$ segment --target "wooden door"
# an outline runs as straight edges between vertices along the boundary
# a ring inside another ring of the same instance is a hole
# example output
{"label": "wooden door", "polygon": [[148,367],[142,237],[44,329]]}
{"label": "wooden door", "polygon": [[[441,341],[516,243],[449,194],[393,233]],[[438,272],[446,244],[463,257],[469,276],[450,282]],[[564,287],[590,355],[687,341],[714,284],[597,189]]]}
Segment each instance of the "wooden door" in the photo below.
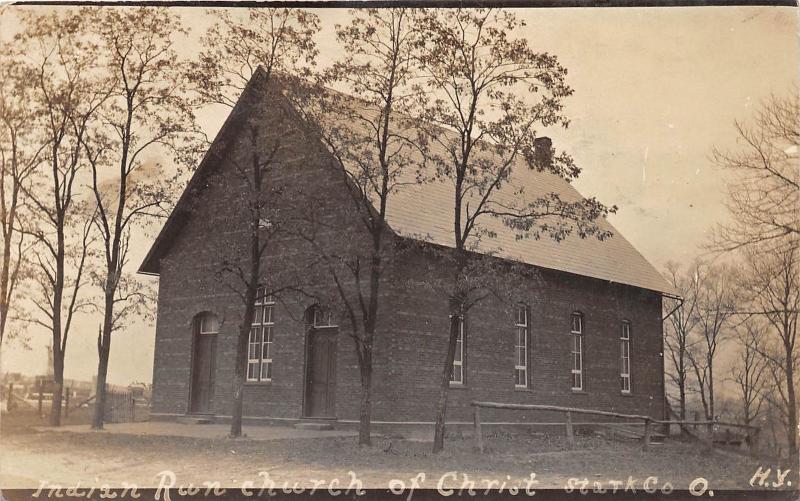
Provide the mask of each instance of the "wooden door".
{"label": "wooden door", "polygon": [[196,335],[195,342],[194,364],[192,374],[191,413],[210,413],[211,409],[211,399],[213,394],[214,380],[214,359],[216,340],[216,334],[210,334],[201,332]]}
{"label": "wooden door", "polygon": [[335,417],[336,356],[337,338],[338,329],[334,328],[314,329],[309,336],[309,346],[308,369],[306,393],[306,416],[311,417]]}

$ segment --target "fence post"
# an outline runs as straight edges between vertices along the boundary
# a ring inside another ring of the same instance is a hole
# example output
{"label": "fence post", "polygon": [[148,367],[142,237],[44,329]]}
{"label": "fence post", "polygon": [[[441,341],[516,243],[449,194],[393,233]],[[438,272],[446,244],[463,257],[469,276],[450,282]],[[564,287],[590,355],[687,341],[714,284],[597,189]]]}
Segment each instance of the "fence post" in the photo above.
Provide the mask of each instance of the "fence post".
{"label": "fence post", "polygon": [[570,447],[574,447],[575,443],[573,425],[571,416],[571,412],[567,411],[566,414],[566,430],[567,440]]}
{"label": "fence post", "polygon": [[131,422],[135,422],[136,421],[135,416],[136,403],[136,399],[132,397],[131,402]]}
{"label": "fence post", "polygon": [[42,381],[40,380],[37,381],[38,397],[38,409],[39,417],[42,418],[43,411],[42,406],[43,408]]}
{"label": "fence post", "polygon": [[104,417],[107,411],[108,418],[104,421],[109,422],[115,422],[116,418],[115,417],[116,402],[115,401],[115,394],[113,391],[109,391],[106,387],[105,393],[104,406]]}
{"label": "fence post", "polygon": [[7,402],[7,411],[11,411],[13,407],[13,383],[9,383],[8,389]]}
{"label": "fence post", "polygon": [[69,409],[70,393],[71,391],[69,387],[67,387],[64,402],[64,407],[65,417],[69,417]]}
{"label": "fence post", "polygon": [[475,406],[474,413],[474,431],[475,435],[476,447],[480,453],[484,453],[484,447],[482,433],[480,413],[480,406]]}
{"label": "fence post", "polygon": [[649,448],[651,433],[650,419],[644,419],[644,430],[642,440],[642,449],[646,452]]}

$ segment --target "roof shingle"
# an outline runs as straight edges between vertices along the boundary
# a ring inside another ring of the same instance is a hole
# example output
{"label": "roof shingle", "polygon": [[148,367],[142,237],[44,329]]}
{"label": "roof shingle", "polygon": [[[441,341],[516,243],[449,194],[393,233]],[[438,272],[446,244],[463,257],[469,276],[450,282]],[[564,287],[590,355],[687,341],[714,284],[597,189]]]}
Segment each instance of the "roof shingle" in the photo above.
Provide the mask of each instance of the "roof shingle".
{"label": "roof shingle", "polygon": [[[633,286],[672,295],[676,292],[666,279],[603,217],[597,223],[601,230],[611,231],[612,236],[601,241],[593,236],[582,238],[573,233],[559,243],[543,233],[540,239],[529,238],[519,239],[517,231],[507,226],[498,218],[488,215],[480,217],[481,228],[489,231],[491,235],[482,235],[474,250],[537,266]],[[400,236],[455,248],[454,225],[454,187],[451,181],[414,182],[417,174],[413,168],[402,175],[395,192],[391,192],[387,206],[387,222],[391,229]],[[493,199],[508,206],[510,202],[526,202],[514,200],[521,187],[528,202],[554,193],[564,202],[579,202],[583,197],[568,181],[554,174],[532,170],[520,160],[514,165],[510,179],[496,193]],[[353,120],[351,115],[345,122],[337,124],[347,128],[350,132],[371,134],[367,125]],[[429,153],[445,158],[445,150],[439,142],[429,142]],[[358,108],[360,113],[370,114],[358,100],[343,95],[345,103]],[[441,128],[441,134],[455,134]],[[341,121],[343,117],[332,117],[332,121]]]}
{"label": "roof shingle", "polygon": [[[674,289],[652,265],[604,218],[598,222],[601,229],[612,232],[612,236],[602,241],[594,237],[581,238],[573,233],[559,243],[549,237],[518,239],[516,230],[505,225],[500,219],[489,216],[481,219],[481,226],[492,234],[480,237],[475,250],[536,266],[633,286],[668,294],[675,294]],[[425,241],[448,247],[454,247],[453,215],[454,186],[446,181],[432,181],[422,183],[404,182],[391,194],[387,207],[387,222],[391,229],[401,237]],[[578,201],[583,197],[570,183],[554,174],[537,172],[520,163],[514,167],[511,177],[495,195],[500,203],[513,201],[520,187],[532,199],[554,193],[567,202]],[[177,213],[194,184],[200,179],[209,162],[208,155],[203,160],[140,268],[142,273],[158,273],[158,261],[169,245],[171,232],[180,231]],[[215,144],[232,129],[230,121],[241,110],[241,97],[216,139]],[[243,92],[248,93],[254,82],[264,71],[257,71]],[[352,129],[360,127],[352,121],[344,125]],[[409,172],[409,182],[416,174]]]}

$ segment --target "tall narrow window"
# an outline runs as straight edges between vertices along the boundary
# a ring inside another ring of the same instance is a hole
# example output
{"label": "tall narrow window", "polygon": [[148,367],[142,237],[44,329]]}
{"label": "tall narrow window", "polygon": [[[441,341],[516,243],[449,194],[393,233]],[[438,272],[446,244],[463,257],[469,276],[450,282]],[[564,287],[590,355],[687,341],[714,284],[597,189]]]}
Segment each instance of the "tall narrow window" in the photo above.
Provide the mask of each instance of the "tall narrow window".
{"label": "tall narrow window", "polygon": [[631,379],[630,356],[630,321],[623,321],[620,337],[620,344],[621,362],[620,371],[621,389],[622,393],[631,393]]}
{"label": "tall narrow window", "polygon": [[464,358],[465,352],[464,348],[465,344],[465,338],[464,321],[463,316],[459,316],[459,333],[458,335],[453,363],[453,367],[450,380],[450,385],[464,385]]}
{"label": "tall narrow window", "polygon": [[527,388],[528,384],[528,311],[526,305],[518,305],[516,309],[515,332],[515,387],[520,388]]}
{"label": "tall narrow window", "polygon": [[583,364],[582,349],[583,345],[582,341],[583,331],[583,316],[579,313],[573,313],[571,325],[572,349],[572,359],[571,384],[573,390],[583,390],[583,379],[582,370]]}
{"label": "tall narrow window", "polygon": [[273,297],[266,295],[266,288],[258,288],[255,303],[255,309],[249,338],[248,353],[247,381],[272,381],[272,352],[274,321],[274,310],[275,302]]}

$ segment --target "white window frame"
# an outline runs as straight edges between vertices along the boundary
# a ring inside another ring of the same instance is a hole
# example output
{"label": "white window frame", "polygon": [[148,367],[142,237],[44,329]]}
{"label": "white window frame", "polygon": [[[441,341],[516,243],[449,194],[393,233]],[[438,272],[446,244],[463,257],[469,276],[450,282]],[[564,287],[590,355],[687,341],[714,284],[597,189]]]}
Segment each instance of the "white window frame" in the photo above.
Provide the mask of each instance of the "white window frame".
{"label": "white window frame", "polygon": [[[204,335],[211,335],[218,334],[219,330],[219,326],[216,315],[212,313],[202,313],[198,319],[199,326],[199,334]],[[205,325],[205,320],[209,320],[211,325],[209,326]]]}
{"label": "white window frame", "polygon": [[630,338],[631,324],[629,320],[623,320],[620,336],[620,370],[621,392],[625,394],[631,394],[631,354],[630,350],[631,340]]}
{"label": "white window frame", "polygon": [[[465,353],[465,323],[463,315],[458,317],[459,319],[459,335],[456,344],[456,353],[454,354],[453,365],[449,384],[452,386],[463,386],[465,379],[464,369]],[[457,357],[461,360],[456,360]]]}
{"label": "white window frame", "polygon": [[[571,316],[571,338],[572,336],[571,361],[572,366],[571,373],[571,387],[573,391],[583,391],[584,386],[583,375],[583,315],[578,312],[574,312]],[[577,377],[578,385],[575,384]]]}
{"label": "white window frame", "polygon": [[[525,305],[521,304],[516,306],[515,325],[515,369],[514,374],[515,388],[528,388],[528,343],[529,329],[528,309]],[[524,382],[520,385],[520,379]]]}
{"label": "white window frame", "polygon": [[246,376],[247,382],[267,382],[272,381],[272,374],[275,314],[275,301],[273,297],[266,295],[266,288],[258,288],[256,296],[255,309],[248,342],[248,358]]}

